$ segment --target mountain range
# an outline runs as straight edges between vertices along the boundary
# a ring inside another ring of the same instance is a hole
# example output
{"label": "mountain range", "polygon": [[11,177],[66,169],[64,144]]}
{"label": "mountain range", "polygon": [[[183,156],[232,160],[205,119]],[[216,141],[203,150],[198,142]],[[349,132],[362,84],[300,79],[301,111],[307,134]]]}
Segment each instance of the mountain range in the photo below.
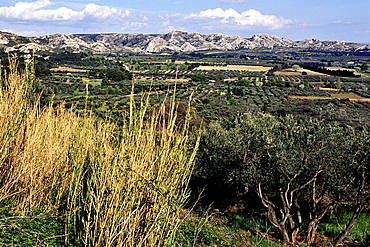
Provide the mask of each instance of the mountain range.
{"label": "mountain range", "polygon": [[30,53],[33,49],[35,52],[46,51],[67,50],[75,53],[82,52],[104,53],[125,52],[152,53],[179,52],[188,52],[218,50],[225,51],[234,50],[281,49],[338,52],[353,52],[370,51],[370,44],[361,44],[342,41],[323,41],[316,39],[307,39],[300,41],[295,41],[271,35],[263,34],[256,34],[249,38],[244,38],[237,36],[229,36],[222,34],[202,34],[193,32],[175,31],[165,34],[122,34],[118,33],[100,34],[74,34],[70,35],[60,34],[56,34],[38,37],[26,37],[6,32],[0,32],[0,50],[7,52],[16,51],[26,53]]}

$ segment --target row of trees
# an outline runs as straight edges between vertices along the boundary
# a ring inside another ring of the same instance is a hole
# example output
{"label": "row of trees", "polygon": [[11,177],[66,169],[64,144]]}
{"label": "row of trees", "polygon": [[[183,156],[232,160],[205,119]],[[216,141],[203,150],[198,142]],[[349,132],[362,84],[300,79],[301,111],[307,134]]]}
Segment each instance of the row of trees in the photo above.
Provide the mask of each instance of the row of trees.
{"label": "row of trees", "polygon": [[309,245],[315,242],[317,228],[321,220],[330,212],[339,207],[351,212],[353,216],[340,236],[336,236],[335,244],[339,244],[349,233],[359,215],[369,203],[370,197],[369,179],[370,181],[369,155],[370,133],[365,130],[359,132],[349,127],[344,127],[324,121],[308,119],[299,121],[290,115],[279,118],[266,114],[255,116],[248,114],[236,118],[234,122],[227,124],[223,122],[212,122],[202,138],[199,150],[197,167],[194,180],[201,184],[208,184],[208,193],[223,197],[247,192],[259,199],[261,205],[266,209],[269,222],[278,229],[280,237],[290,243],[296,243],[302,241]]}

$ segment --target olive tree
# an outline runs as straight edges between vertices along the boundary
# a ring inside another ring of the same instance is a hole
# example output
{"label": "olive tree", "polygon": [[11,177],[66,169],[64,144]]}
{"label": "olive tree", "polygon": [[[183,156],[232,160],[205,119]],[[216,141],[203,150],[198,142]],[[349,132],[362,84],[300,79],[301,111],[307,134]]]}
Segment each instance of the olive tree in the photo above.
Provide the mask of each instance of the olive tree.
{"label": "olive tree", "polygon": [[[341,202],[343,195],[353,182],[354,178],[349,176],[349,171],[354,169],[349,148],[352,144],[353,130],[327,124],[321,121],[311,120],[298,121],[289,116],[274,124],[273,128],[266,132],[259,149],[252,151],[251,157],[245,168],[246,172],[245,183],[255,190],[263,206],[267,208],[268,218],[272,225],[278,228],[280,234],[285,241],[295,243],[300,230],[304,226],[305,243],[311,245],[315,240],[316,230],[321,219],[337,204]],[[305,226],[302,222],[308,222]]]}
{"label": "olive tree", "polygon": [[299,235],[303,236],[305,243],[310,245],[315,242],[316,231],[321,219],[337,205],[343,202],[346,197],[362,186],[358,182],[358,164],[353,148],[358,140],[357,135],[354,129],[319,120],[299,120],[290,115],[278,119],[268,114],[260,114],[259,116],[245,115],[239,118],[229,126],[223,128],[221,123],[213,123],[205,133],[200,146],[199,161],[205,175],[213,178],[232,190],[239,190],[246,187],[254,190],[262,205],[266,208],[269,222],[278,229],[281,238],[290,243],[296,243]]}

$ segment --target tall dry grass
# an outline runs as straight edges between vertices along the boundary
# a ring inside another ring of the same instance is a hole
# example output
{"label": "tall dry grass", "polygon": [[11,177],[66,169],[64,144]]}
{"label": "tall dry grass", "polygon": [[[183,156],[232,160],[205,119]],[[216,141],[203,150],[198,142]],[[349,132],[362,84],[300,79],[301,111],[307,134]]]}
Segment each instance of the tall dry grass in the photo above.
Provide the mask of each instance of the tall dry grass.
{"label": "tall dry grass", "polygon": [[0,202],[12,195],[13,191],[11,191],[12,183],[8,176],[12,176],[11,171],[11,161],[13,148],[17,139],[17,135],[21,128],[30,103],[30,95],[32,88],[32,83],[33,79],[31,75],[32,69],[31,71],[28,63],[27,66],[27,70],[21,73],[17,70],[18,66],[17,60],[14,58],[9,58],[9,65],[5,70],[0,64],[0,177]]}
{"label": "tall dry grass", "polygon": [[36,208],[60,215],[66,219],[64,243],[69,245],[72,240],[86,246],[164,246],[171,245],[177,228],[180,222],[180,209],[188,195],[187,186],[193,167],[194,156],[197,146],[191,148],[186,124],[180,131],[176,127],[175,104],[164,104],[156,111],[148,112],[148,99],[142,100],[140,109],[134,109],[134,103],[132,99],[128,122],[119,128],[108,121],[100,121],[89,115],[79,116],[61,106],[57,108],[47,107],[40,110],[37,104],[31,104],[29,100],[30,88],[30,73],[27,66],[25,71],[17,72],[15,60],[11,60],[12,67],[1,90],[0,109],[1,113],[0,122],[0,159],[0,203],[10,199],[17,206],[16,210],[26,215]]}

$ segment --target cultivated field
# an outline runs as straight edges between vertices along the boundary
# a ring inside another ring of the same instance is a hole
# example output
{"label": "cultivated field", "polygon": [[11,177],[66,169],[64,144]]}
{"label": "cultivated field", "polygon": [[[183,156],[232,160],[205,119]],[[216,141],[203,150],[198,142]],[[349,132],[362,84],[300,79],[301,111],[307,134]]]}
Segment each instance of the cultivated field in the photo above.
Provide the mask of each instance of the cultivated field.
{"label": "cultivated field", "polygon": [[234,65],[229,65],[225,66],[200,66],[195,70],[232,70],[249,71],[268,71],[273,68],[272,67],[256,66],[235,65]]}
{"label": "cultivated field", "polygon": [[56,72],[61,72],[78,73],[86,73],[90,70],[77,69],[69,67],[59,66],[58,68],[54,68],[50,69],[51,71]]}
{"label": "cultivated field", "polygon": [[298,96],[294,95],[288,96],[289,98],[296,99],[306,99],[310,100],[327,99],[349,99],[349,101],[354,102],[370,102],[370,99],[362,97],[357,94],[353,93],[335,93],[328,97],[309,96]]}
{"label": "cultivated field", "polygon": [[331,88],[318,87],[319,90],[326,91],[339,92],[340,90],[341,89]]}
{"label": "cultivated field", "polygon": [[329,76],[329,75],[322,73],[321,73],[306,69],[300,69],[296,71],[297,70],[291,69],[286,69],[284,70],[275,72],[274,74],[277,75],[302,75],[302,72],[306,72],[308,76],[309,75],[324,76]]}
{"label": "cultivated field", "polygon": [[172,82],[188,82],[191,80],[189,79],[166,79],[163,81]]}
{"label": "cultivated field", "polygon": [[54,68],[50,69],[51,71],[56,72],[61,72],[78,73],[85,73],[89,72],[89,70],[83,69],[75,69],[70,67],[66,67],[60,66],[58,68]]}

